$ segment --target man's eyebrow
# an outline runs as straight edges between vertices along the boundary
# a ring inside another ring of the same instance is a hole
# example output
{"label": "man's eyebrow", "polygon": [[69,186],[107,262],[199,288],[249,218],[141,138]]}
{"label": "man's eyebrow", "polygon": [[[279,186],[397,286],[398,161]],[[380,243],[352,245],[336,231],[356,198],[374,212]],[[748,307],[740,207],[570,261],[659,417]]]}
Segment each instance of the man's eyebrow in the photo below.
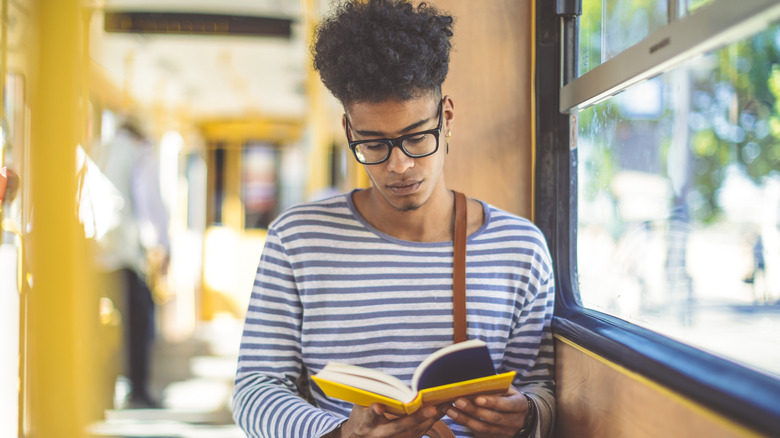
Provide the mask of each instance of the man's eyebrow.
{"label": "man's eyebrow", "polygon": [[[386,133],[376,131],[364,130],[356,130],[353,125],[352,128],[353,132],[363,137],[382,137],[386,136]],[[403,134],[408,133],[420,127],[431,120],[431,117],[414,123],[398,131]]]}

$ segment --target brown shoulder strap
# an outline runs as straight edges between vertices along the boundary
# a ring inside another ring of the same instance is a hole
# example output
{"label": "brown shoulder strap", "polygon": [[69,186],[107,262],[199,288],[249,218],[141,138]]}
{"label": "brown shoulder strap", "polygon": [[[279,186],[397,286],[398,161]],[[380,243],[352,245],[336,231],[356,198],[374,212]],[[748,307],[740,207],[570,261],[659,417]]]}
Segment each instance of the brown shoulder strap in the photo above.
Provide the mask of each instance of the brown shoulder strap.
{"label": "brown shoulder strap", "polygon": [[438,420],[425,434],[430,438],[456,438],[452,430],[442,420]]}
{"label": "brown shoulder strap", "polygon": [[457,343],[467,340],[466,306],[466,249],[467,227],[467,204],[465,195],[459,192],[454,192],[455,198],[454,252],[453,263],[453,312],[454,342]]}
{"label": "brown shoulder strap", "polygon": [[[453,314],[454,344],[467,340],[466,305],[466,279],[465,275],[466,259],[467,215],[467,205],[465,195],[459,192],[454,192],[455,196],[454,252],[453,259]],[[451,429],[440,419],[425,433],[432,438],[454,438],[455,436]]]}

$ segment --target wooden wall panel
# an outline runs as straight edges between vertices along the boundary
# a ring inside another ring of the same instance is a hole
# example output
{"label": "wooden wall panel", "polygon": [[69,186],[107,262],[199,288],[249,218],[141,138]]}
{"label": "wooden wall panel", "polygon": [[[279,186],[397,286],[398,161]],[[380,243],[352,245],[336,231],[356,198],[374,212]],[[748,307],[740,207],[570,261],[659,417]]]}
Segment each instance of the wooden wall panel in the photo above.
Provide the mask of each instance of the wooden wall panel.
{"label": "wooden wall panel", "polygon": [[658,438],[662,437],[691,438],[705,437],[713,438],[759,437],[761,436],[685,398],[640,376],[586,352],[568,341],[556,338],[556,377],[557,411],[556,437],[561,438],[577,437],[582,438],[627,437],[636,438]]}
{"label": "wooden wall panel", "polygon": [[449,75],[442,90],[454,98],[456,115],[445,172],[448,186],[508,211],[528,217],[531,213],[532,179],[531,169],[532,85],[532,5],[531,0],[437,0],[432,3],[455,16],[455,35]]}

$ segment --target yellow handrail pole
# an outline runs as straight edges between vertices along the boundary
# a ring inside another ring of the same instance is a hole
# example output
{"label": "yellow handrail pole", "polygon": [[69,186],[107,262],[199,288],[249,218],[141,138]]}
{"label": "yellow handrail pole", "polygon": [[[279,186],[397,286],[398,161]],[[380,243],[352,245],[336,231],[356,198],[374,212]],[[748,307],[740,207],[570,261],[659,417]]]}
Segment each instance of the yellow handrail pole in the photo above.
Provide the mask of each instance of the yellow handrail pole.
{"label": "yellow handrail pole", "polygon": [[[6,77],[7,73],[8,41],[8,31],[7,27],[8,19],[8,0],[2,0],[0,15],[1,22],[0,25],[0,37],[2,40],[2,46],[0,46],[0,78],[2,78],[0,84],[0,103],[4,102]],[[0,121],[5,119],[5,104],[0,105]],[[2,164],[4,158],[2,154],[2,145],[0,145],[0,167]],[[0,213],[2,210],[0,206]]]}
{"label": "yellow handrail pole", "polygon": [[[323,90],[318,77],[311,62],[307,60],[306,83],[305,87],[308,100],[306,120],[307,127],[310,133],[309,138],[309,149],[307,156],[309,171],[306,186],[306,193],[307,197],[320,190],[329,186],[331,178],[330,171],[330,146],[328,140],[323,101]],[[316,24],[319,19],[318,2],[314,0],[302,0],[304,16],[305,41],[308,48],[313,39]]]}
{"label": "yellow handrail pole", "polygon": [[78,124],[85,119],[80,114],[87,106],[79,104],[83,71],[82,19],[79,0],[37,0],[34,7],[38,54],[30,89],[31,138],[29,159],[30,167],[30,197],[32,204],[31,228],[27,230],[29,242],[28,349],[28,400],[31,437],[85,437],[90,404],[89,365],[91,361],[88,352],[92,345],[89,327],[93,318],[97,318],[97,307],[90,302],[84,269],[86,265],[85,241],[76,215],[76,148],[83,130]]}
{"label": "yellow handrail pole", "polygon": [[[310,168],[305,194],[310,195],[318,190],[329,186],[332,178],[330,167],[332,134],[330,125],[332,112],[325,101],[327,91],[313,68],[312,62],[307,60],[306,91],[309,102],[307,106],[307,126],[311,133],[310,137],[311,147],[307,155]],[[301,0],[304,13],[304,25],[307,48],[312,44],[316,27],[321,15],[319,8],[320,1],[314,0]],[[370,181],[362,166],[354,160],[348,159],[347,178],[350,188],[355,187],[364,188],[370,186]],[[346,139],[342,137],[345,145]]]}

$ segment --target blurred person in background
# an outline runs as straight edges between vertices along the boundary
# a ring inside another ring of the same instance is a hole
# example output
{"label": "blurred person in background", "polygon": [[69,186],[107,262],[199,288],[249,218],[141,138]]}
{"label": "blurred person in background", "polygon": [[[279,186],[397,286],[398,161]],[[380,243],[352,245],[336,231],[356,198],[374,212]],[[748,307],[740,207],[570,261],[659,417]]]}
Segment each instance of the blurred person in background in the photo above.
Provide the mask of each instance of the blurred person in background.
{"label": "blurred person in background", "polygon": [[770,304],[770,299],[768,287],[766,281],[766,266],[764,254],[765,250],[763,240],[760,232],[755,232],[752,236],[751,240],[752,270],[745,282],[752,285],[753,299],[754,303],[759,304]]}
{"label": "blurred person in background", "polygon": [[[112,208],[112,225],[103,236],[98,239],[97,252],[97,265],[105,274],[105,285],[114,289],[108,294],[114,298],[121,310],[124,331],[125,353],[125,372],[130,384],[129,392],[125,401],[125,408],[156,408],[161,407],[149,391],[151,349],[155,335],[155,306],[150,286],[147,282],[150,275],[157,275],[152,269],[167,271],[169,249],[168,232],[168,215],[160,193],[158,164],[154,148],[142,132],[139,121],[128,117],[119,127],[113,140],[102,146],[96,161],[102,172],[111,182],[119,198],[108,208]],[[153,259],[161,262],[150,263]]]}

